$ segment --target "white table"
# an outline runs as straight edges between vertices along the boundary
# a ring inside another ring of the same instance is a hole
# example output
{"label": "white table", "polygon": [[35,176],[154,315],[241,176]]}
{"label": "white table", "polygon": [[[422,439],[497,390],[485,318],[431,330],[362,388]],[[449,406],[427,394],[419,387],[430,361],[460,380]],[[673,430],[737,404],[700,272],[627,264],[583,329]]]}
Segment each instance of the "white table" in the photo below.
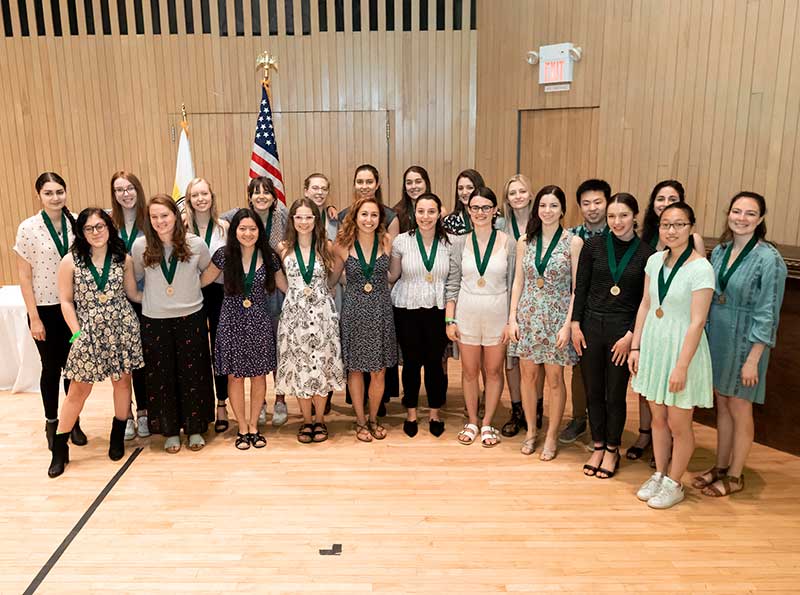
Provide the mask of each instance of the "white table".
{"label": "white table", "polygon": [[41,372],[41,363],[37,349],[28,327],[26,310],[19,286],[2,286],[0,290],[0,390],[9,390],[13,392],[39,392],[39,380]]}

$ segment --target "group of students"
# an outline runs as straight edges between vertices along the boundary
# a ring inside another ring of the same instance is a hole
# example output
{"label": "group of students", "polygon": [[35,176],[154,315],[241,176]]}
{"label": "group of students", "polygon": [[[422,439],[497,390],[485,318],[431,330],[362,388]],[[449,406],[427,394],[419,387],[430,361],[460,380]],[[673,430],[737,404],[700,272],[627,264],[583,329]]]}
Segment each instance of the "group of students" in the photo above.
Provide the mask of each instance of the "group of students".
{"label": "group of students", "polygon": [[[418,431],[417,411],[423,368],[431,434],[441,437],[446,427],[439,413],[447,398],[447,357],[460,357],[467,420],[456,439],[491,447],[525,429],[521,453],[533,454],[547,386],[549,422],[539,459],[555,459],[559,443],[573,442],[589,422],[594,451],[582,469],[585,475],[608,480],[618,471],[629,378],[640,399],[640,436],[627,458],[640,458],[651,441],[656,470],[636,494],[652,508],[668,508],[685,497],[681,481],[694,450],[692,408],[718,406],[718,446],[716,465],[691,482],[709,496],[725,496],[744,488],[742,470],[753,439],[752,403],[763,403],[765,374],[776,335],[786,276],[784,260],[766,237],[764,197],[743,191],[731,198],[723,233],[709,261],[679,181],[662,181],[653,189],[639,234],[637,199],[595,178],[581,183],[575,196],[584,223],[568,230],[562,226],[568,200],[559,186],[546,185],[534,195],[528,178],[518,174],[506,181],[501,202],[474,169],[458,174],[452,213],[433,192],[426,169],[414,165],[404,172],[401,200],[390,208],[383,203],[379,172],[365,164],[355,169],[352,205],[339,213],[329,202],[329,180],[318,172],[305,178],[304,196],[285,207],[268,178],[254,178],[248,185],[248,207],[220,214],[209,181],[197,177],[187,187],[183,213],[169,195],[155,195],[148,202],[137,176],[121,170],[111,178],[111,209],[86,208],[75,218],[66,206],[66,182],[55,173],[43,173],[35,183],[43,210],[19,225],[15,247],[31,332],[42,358],[41,390],[52,457],[49,476],[60,476],[69,460],[68,443],[86,444],[78,416],[94,383],[111,377],[115,402],[108,456],[121,459],[126,437],[164,434],[166,452],[180,451],[182,429],[191,450],[202,449],[209,424],[226,431],[228,396],[238,424],[235,448],[242,450],[267,446],[257,424],[263,419],[268,374],[275,375],[274,424],[286,421],[285,395],[296,395],[303,418],[296,437],[302,443],[320,443],[329,437],[325,419],[332,393],[347,386],[356,416],[355,437],[364,442],[386,438],[386,428],[378,421],[386,386],[402,361],[404,432],[412,438]],[[511,418],[498,433],[492,421],[507,379],[512,401]],[[566,401],[564,368],[572,365],[573,421],[558,435]],[[63,371],[66,399],[58,413],[59,382]],[[244,378],[250,379],[250,408],[245,407]],[[131,411],[132,385],[137,408],[135,423]]]}

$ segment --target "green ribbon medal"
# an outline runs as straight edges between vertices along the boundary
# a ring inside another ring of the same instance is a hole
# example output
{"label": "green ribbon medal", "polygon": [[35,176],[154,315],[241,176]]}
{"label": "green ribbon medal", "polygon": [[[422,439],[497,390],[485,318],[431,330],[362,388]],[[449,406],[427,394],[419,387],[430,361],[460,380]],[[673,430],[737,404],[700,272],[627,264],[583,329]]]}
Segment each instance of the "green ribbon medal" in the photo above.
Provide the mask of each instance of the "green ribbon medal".
{"label": "green ribbon medal", "polygon": [[464,224],[465,228],[464,233],[468,233],[472,231],[471,220],[466,210],[461,213],[462,220]]}
{"label": "green ribbon medal", "polygon": [[623,273],[637,249],[641,240],[636,235],[627,249],[619,263],[617,263],[611,232],[606,235],[606,247],[609,267],[614,285],[610,289],[610,293],[615,296],[619,295],[621,291],[618,284]]}
{"label": "green ribbon medal", "polygon": [[520,232],[518,226],[515,214],[512,208],[511,210],[511,217],[512,229],[514,237],[515,240],[519,240],[520,236]]}
{"label": "green ribbon medal", "polygon": [[537,288],[541,288],[545,285],[544,278],[544,273],[554,250],[563,232],[563,227],[559,226],[552,238],[547,249],[543,260],[541,255],[542,249],[542,230],[540,229],[537,234],[537,240],[535,258],[535,266],[539,275],[536,281]]}
{"label": "green ribbon medal", "polygon": [[174,250],[169,261],[169,267],[167,267],[166,261],[163,255],[160,264],[162,272],[167,282],[166,295],[171,297],[174,293],[174,288],[171,286],[177,269],[177,264],[178,262]]}
{"label": "green ribbon medal", "polygon": [[730,267],[727,267],[733,248],[733,241],[730,242],[725,252],[719,274],[719,280],[720,294],[717,301],[721,304],[725,304],[727,300],[725,294],[728,283],[731,277],[746,257],[758,243],[758,238],[754,235],[748,242]]}
{"label": "green ribbon medal", "polygon": [[658,233],[656,233],[650,238],[649,243],[652,248],[656,249],[657,246],[660,238]]}
{"label": "green ribbon medal", "polygon": [[100,293],[98,295],[98,299],[103,305],[109,300],[109,296],[104,291],[108,280],[112,258],[111,251],[107,249],[103,267],[102,274],[99,273],[93,263],[91,257],[87,258],[88,266],[89,269]]}
{"label": "green ribbon medal", "polygon": [[66,255],[69,245],[66,214],[62,210],[61,217],[61,230],[63,240],[58,237],[52,222],[46,212],[42,209],[41,215],[60,256]]}
{"label": "green ribbon medal", "polygon": [[[213,232],[214,226],[213,221],[209,220],[208,226],[207,226],[204,240],[207,247],[210,247],[210,244]],[[193,226],[195,235],[200,235],[198,226],[196,222],[193,222]]]}
{"label": "green ribbon medal", "polygon": [[315,243],[312,239],[312,243],[310,249],[309,262],[307,268],[303,260],[302,252],[298,243],[295,244],[294,250],[301,275],[306,285],[303,290],[305,296],[310,296],[313,292],[310,284],[312,280],[315,261]]}
{"label": "green ribbon medal", "polygon": [[487,244],[486,251],[481,258],[477,237],[474,231],[472,233],[472,244],[475,261],[479,276],[477,283],[478,287],[483,287],[487,284],[484,278],[484,274],[487,268],[493,249],[497,233],[497,230],[493,229]]}
{"label": "green ribbon medal", "polygon": [[268,216],[265,225],[265,236],[267,240],[267,243],[269,243],[271,234],[273,219],[274,208],[270,208]]}
{"label": "green ribbon medal", "polygon": [[428,283],[433,283],[434,279],[432,272],[432,270],[436,257],[439,239],[437,234],[434,235],[434,239],[431,248],[430,254],[426,254],[423,239],[418,228],[415,233],[418,248],[425,268],[427,272],[425,278]]}
{"label": "green ribbon medal", "polygon": [[127,232],[124,223],[120,230],[120,234],[125,246],[127,254],[131,254],[132,245],[136,238],[138,234],[138,230],[136,224],[133,225],[129,236]]}
{"label": "green ribbon medal", "polygon": [[251,259],[249,270],[244,279],[244,298],[242,303],[245,308],[249,308],[253,305],[250,297],[254,281],[258,256],[258,249],[255,247]]}
{"label": "green ribbon medal", "polygon": [[370,293],[373,289],[373,286],[370,281],[375,267],[378,245],[378,238],[376,233],[373,241],[373,245],[369,264],[366,261],[358,239],[355,240],[354,246],[357,254],[360,267],[365,278],[366,282],[363,288],[366,293]]}
{"label": "green ribbon medal", "polygon": [[665,282],[664,275],[664,263],[659,271],[658,282],[658,287],[659,305],[655,313],[658,318],[662,318],[664,314],[663,309],[661,305],[665,298],[676,274],[681,267],[688,259],[691,256],[693,249],[691,238],[687,247],[678,259]]}

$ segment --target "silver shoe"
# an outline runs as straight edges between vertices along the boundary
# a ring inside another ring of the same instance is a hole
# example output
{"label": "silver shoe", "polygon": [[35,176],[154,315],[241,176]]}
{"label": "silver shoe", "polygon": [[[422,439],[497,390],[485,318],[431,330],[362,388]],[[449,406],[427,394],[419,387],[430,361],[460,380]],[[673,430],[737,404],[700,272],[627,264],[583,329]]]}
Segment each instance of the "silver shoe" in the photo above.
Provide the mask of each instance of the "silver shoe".
{"label": "silver shoe", "polygon": [[148,421],[148,415],[140,415],[137,419],[137,432],[139,437],[144,438],[150,436]]}
{"label": "silver shoe", "polygon": [[262,425],[266,424],[267,411],[266,404],[267,403],[263,403],[258,418],[258,425]]}
{"label": "silver shoe", "polygon": [[272,420],[272,425],[277,427],[285,424],[288,418],[288,410],[285,402],[278,401],[275,403]]}
{"label": "silver shoe", "polygon": [[127,441],[133,440],[136,436],[135,426],[134,419],[128,417],[126,424],[124,435],[124,440]]}

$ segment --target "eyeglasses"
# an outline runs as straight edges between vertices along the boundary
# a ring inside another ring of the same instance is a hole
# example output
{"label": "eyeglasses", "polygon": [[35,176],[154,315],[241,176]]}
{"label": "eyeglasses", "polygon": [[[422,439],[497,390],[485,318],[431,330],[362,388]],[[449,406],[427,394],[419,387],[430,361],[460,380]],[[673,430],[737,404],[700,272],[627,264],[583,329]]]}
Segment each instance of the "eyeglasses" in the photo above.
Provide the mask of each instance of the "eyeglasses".
{"label": "eyeglasses", "polygon": [[311,192],[318,193],[316,192],[328,193],[329,189],[328,187],[318,186],[310,186],[309,189]]}
{"label": "eyeglasses", "polygon": [[492,205],[485,205],[481,206],[477,205],[470,205],[469,208],[470,212],[477,213],[481,212],[487,214],[491,212],[495,207]]}
{"label": "eyeglasses", "polygon": [[293,218],[294,221],[302,222],[311,221],[315,220],[315,217],[313,215],[309,216],[299,215],[294,215]]}
{"label": "eyeglasses", "polygon": [[127,186],[129,187],[121,188],[115,188],[114,190],[115,194],[120,195],[128,194],[133,195],[131,194],[136,194],[136,190],[134,186]]}
{"label": "eyeglasses", "polygon": [[666,231],[672,229],[677,231],[681,231],[692,224],[688,222],[677,222],[675,223],[660,223],[659,226],[660,230]]}
{"label": "eyeglasses", "polygon": [[85,235],[90,235],[94,233],[101,233],[107,230],[107,224],[101,222],[93,226],[91,225],[84,225],[83,230]]}

